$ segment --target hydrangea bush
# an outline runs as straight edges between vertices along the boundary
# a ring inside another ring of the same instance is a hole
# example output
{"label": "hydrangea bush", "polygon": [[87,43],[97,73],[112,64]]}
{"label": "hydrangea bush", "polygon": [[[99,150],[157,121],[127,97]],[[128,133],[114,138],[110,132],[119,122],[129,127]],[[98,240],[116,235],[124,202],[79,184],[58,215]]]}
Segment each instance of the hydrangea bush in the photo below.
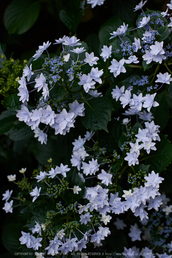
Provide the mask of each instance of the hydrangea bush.
{"label": "hydrangea bush", "polygon": [[[23,174],[22,178],[15,174],[8,175],[8,180],[15,184],[15,192],[12,187],[3,194],[4,208],[5,213],[17,212],[23,223],[19,240],[20,246],[19,251],[33,251],[33,257],[88,257],[96,255],[108,257],[172,257],[172,204],[162,186],[165,180],[161,173],[166,170],[172,159],[172,145],[164,132],[169,120],[169,114],[171,106],[172,92],[171,62],[172,58],[171,32],[172,22],[169,12],[172,8],[172,0],[165,12],[147,10],[143,10],[147,1],[141,1],[133,10],[139,14],[134,27],[116,18],[115,18],[100,28],[99,35],[100,42],[99,57],[90,51],[86,43],[82,42],[75,36],[64,36],[52,42],[44,42],[38,49],[23,70],[23,74],[18,81],[19,85],[17,95],[10,96],[17,107],[17,111],[10,113],[9,109],[1,119],[4,123],[12,117],[17,117],[15,132],[26,132],[32,135],[45,147],[59,139],[56,151],[59,158],[58,163],[50,156],[45,166],[41,166],[34,170],[31,177],[27,177],[27,168],[22,168],[19,172]],[[104,1],[88,0],[92,8],[98,5],[102,5]],[[61,49],[58,53],[50,54],[49,50],[53,44]],[[67,155],[62,157],[61,152],[64,148]],[[6,100],[6,104],[11,108],[10,101]],[[14,128],[8,133],[14,135]]]}

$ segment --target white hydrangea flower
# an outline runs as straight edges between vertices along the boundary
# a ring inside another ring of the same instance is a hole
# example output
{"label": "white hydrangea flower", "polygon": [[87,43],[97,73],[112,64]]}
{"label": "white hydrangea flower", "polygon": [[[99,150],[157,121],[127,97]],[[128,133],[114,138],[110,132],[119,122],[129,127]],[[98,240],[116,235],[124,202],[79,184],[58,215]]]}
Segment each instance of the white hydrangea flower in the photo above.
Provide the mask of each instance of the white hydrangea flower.
{"label": "white hydrangea flower", "polygon": [[3,193],[3,197],[2,200],[4,201],[8,201],[10,198],[13,192],[13,190],[9,191],[9,188],[8,191],[7,189],[5,193]]}
{"label": "white hydrangea flower", "polygon": [[121,59],[119,62],[115,59],[114,58],[111,62],[111,66],[108,67],[108,69],[109,69],[112,74],[113,72],[113,74],[115,78],[119,75],[121,74],[119,73],[126,73],[126,70],[124,66],[125,62],[125,59]]}
{"label": "white hydrangea flower", "polygon": [[126,26],[125,23],[122,23],[124,24],[120,26],[117,30],[118,31],[112,31],[114,32],[110,33],[111,37],[109,38],[111,39],[117,36],[120,36],[125,34],[128,28],[128,23]]}
{"label": "white hydrangea flower", "polygon": [[82,44],[78,41],[80,40],[78,39],[74,36],[70,37],[66,36],[63,38],[63,40],[62,44],[65,45],[72,47],[77,46]]}
{"label": "white hydrangea flower", "polygon": [[170,74],[167,72],[163,74],[160,72],[161,73],[157,74],[157,80],[154,82],[164,83],[162,84],[166,83],[164,84],[170,84],[171,80],[172,82],[171,74]]}
{"label": "white hydrangea flower", "polygon": [[40,171],[40,174],[35,177],[36,180],[37,178],[37,182],[39,182],[46,178],[48,175],[48,173],[44,171],[45,172]]}
{"label": "white hydrangea flower", "polygon": [[138,29],[139,28],[141,28],[148,24],[150,20],[150,16],[146,17],[145,15],[139,23]]}
{"label": "white hydrangea flower", "polygon": [[89,64],[91,66],[96,65],[98,60],[99,60],[99,58],[94,56],[94,54],[92,51],[90,54],[87,52],[86,51],[85,56],[84,62]]}
{"label": "white hydrangea flower", "polygon": [[52,44],[48,41],[45,43],[44,41],[42,46],[41,44],[33,57],[34,59],[34,61],[38,59],[42,54],[44,51],[44,50],[48,50],[46,49]]}
{"label": "white hydrangea flower", "polygon": [[79,193],[82,189],[80,187],[75,185],[73,188],[73,193],[75,194],[79,194]]}
{"label": "white hydrangea flower", "polygon": [[130,226],[130,231],[129,236],[130,236],[132,241],[137,241],[135,240],[140,241],[141,241],[141,236],[140,238],[141,231],[138,227],[138,226],[135,222],[135,224]]}
{"label": "white hydrangea flower", "polygon": [[13,174],[7,176],[8,181],[12,182],[16,180],[16,174],[12,175]]}
{"label": "white hydrangea flower", "polygon": [[37,185],[30,193],[31,196],[33,197],[32,202],[34,202],[40,195],[41,187],[38,189]]}
{"label": "white hydrangea flower", "polygon": [[27,77],[27,81],[29,82],[31,78],[31,76],[35,73],[33,72],[32,71],[32,63],[29,68],[28,65],[26,65],[23,71],[23,77]]}
{"label": "white hydrangea flower", "polygon": [[112,178],[112,174],[105,172],[106,171],[102,169],[100,174],[98,174],[97,178],[101,180],[102,184],[105,184],[107,186],[110,184],[112,184],[112,180],[111,182]]}
{"label": "white hydrangea flower", "polygon": [[141,0],[139,4],[135,6],[134,11],[134,12],[139,10],[143,8],[142,7],[147,3],[147,0],[143,2],[143,0]]}
{"label": "white hydrangea flower", "polygon": [[41,129],[37,128],[34,130],[34,136],[35,138],[38,137],[38,141],[42,142],[40,143],[42,144],[46,144],[47,142],[47,134],[42,131]]}
{"label": "white hydrangea flower", "polygon": [[105,0],[87,0],[87,3],[90,4],[91,4],[91,8],[93,8],[98,5],[98,6],[103,5]]}
{"label": "white hydrangea flower", "polygon": [[13,200],[9,201],[11,202],[6,201],[4,206],[3,209],[3,211],[4,209],[6,213],[10,212],[11,214],[13,211]]}
{"label": "white hydrangea flower", "polygon": [[118,218],[117,218],[115,222],[114,221],[114,226],[115,224],[116,228],[120,230],[120,229],[123,230],[127,225],[122,221],[124,220],[122,220]]}
{"label": "white hydrangea flower", "polygon": [[102,49],[101,48],[101,52],[100,56],[103,58],[104,62],[109,58],[111,57],[112,51],[112,45],[109,46],[109,47],[105,45],[104,45]]}

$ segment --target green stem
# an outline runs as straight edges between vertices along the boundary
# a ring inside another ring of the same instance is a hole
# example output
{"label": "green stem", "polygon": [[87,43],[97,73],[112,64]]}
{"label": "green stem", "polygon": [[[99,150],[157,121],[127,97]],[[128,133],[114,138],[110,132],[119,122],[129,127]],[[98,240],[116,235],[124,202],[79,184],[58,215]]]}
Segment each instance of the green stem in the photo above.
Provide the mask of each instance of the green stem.
{"label": "green stem", "polygon": [[166,62],[165,63],[164,62],[165,66],[170,74],[172,74],[172,72],[169,68]]}
{"label": "green stem", "polygon": [[151,78],[152,76],[152,79],[150,83],[151,84],[152,84],[159,69],[159,65],[160,67],[159,62],[155,70],[155,72],[149,77]]}
{"label": "green stem", "polygon": [[132,165],[131,168],[135,174],[135,172],[134,167]]}
{"label": "green stem", "polygon": [[141,70],[142,66],[141,65],[137,65],[129,64],[128,67],[135,68],[140,68]]}

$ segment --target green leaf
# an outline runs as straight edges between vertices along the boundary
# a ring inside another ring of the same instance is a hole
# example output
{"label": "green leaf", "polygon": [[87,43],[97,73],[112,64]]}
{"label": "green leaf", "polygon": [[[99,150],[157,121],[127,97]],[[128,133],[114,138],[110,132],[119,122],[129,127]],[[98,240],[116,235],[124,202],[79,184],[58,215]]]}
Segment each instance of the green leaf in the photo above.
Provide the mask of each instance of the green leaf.
{"label": "green leaf", "polygon": [[60,11],[59,15],[62,22],[66,25],[68,29],[75,33],[76,33],[76,30],[80,22],[81,17],[83,12],[80,7],[80,0],[74,0],[76,1],[70,0],[65,0],[63,1],[64,5],[64,9]]}
{"label": "green leaf", "polygon": [[85,41],[87,44],[89,48],[89,52],[95,52],[93,53],[97,56],[99,56],[100,52],[99,54],[99,46],[100,44],[98,36],[96,33],[91,33],[86,37]]}
{"label": "green leaf", "polygon": [[140,164],[139,165],[135,167],[135,171],[139,172],[137,171],[141,170],[147,173],[148,174],[150,166],[151,165]]}
{"label": "green leaf", "polygon": [[167,102],[169,107],[172,108],[172,83],[171,81],[169,85],[166,85],[167,92],[166,96]]}
{"label": "green leaf", "polygon": [[85,185],[81,178],[78,174],[77,170],[76,169],[72,169],[68,174],[67,172],[67,178],[69,179],[69,183],[71,186],[72,188],[75,184],[75,186],[79,186],[82,190],[81,191],[80,190],[78,194],[75,194],[72,192],[73,193],[69,192],[65,192],[65,199],[66,199],[68,203],[76,201],[82,198],[85,191],[85,187],[84,187]]}
{"label": "green leaf", "polygon": [[121,20],[128,22],[134,22],[135,18],[136,18],[137,14],[136,12],[133,12],[133,10],[136,5],[138,1],[136,0],[129,0],[131,1],[125,0],[119,0],[117,1],[110,1],[112,4],[112,9],[111,11],[113,12],[114,16],[119,16]]}
{"label": "green leaf", "polygon": [[169,36],[170,32],[169,28],[165,26],[158,28],[157,30],[159,34],[158,41],[160,41],[158,42],[163,41]]}
{"label": "green leaf", "polygon": [[165,171],[161,174],[164,179],[164,180],[161,186],[161,191],[167,194],[171,194],[172,192],[172,186],[171,188],[172,184],[172,176],[171,178],[172,165],[170,164]]}
{"label": "green leaf", "polygon": [[55,103],[62,100],[66,93],[65,87],[62,85],[58,86],[60,85],[56,85],[50,92],[50,97],[53,101]]}
{"label": "green leaf", "polygon": [[153,66],[153,63],[147,64],[146,65],[146,61],[143,60],[142,62],[143,70],[145,71],[149,69]]}
{"label": "green leaf", "polygon": [[120,169],[121,169],[122,166],[124,161],[123,159],[119,159],[112,167],[112,173],[114,174]]}
{"label": "green leaf", "polygon": [[169,110],[166,98],[166,93],[164,90],[162,93],[158,93],[156,96],[155,100],[159,103],[159,106],[155,107],[157,108],[152,108],[152,113],[154,117],[155,123],[155,124],[160,125],[160,130],[162,131],[166,126],[168,122],[169,116]]}
{"label": "green leaf", "polygon": [[5,108],[9,109],[18,110],[20,105],[19,99],[19,95],[18,97],[16,92],[15,94],[13,94],[9,96],[4,100],[3,105]]}
{"label": "green leaf", "polygon": [[21,123],[17,126],[15,126],[15,128],[11,130],[10,129],[10,133],[9,136],[11,140],[16,141],[25,140],[31,137],[33,137],[33,131],[30,129],[31,128],[24,123]]}
{"label": "green leaf", "polygon": [[73,138],[71,135],[71,133],[69,134],[64,135],[66,136],[58,135],[54,136],[50,136],[48,140],[46,146],[45,144],[41,144],[38,142],[34,145],[33,152],[35,157],[39,162],[39,163],[43,165],[47,165],[47,160],[50,158],[52,158],[53,162],[53,164],[68,163],[70,159],[71,155]]}
{"label": "green leaf", "polygon": [[2,114],[6,112],[7,111],[5,111],[1,114],[0,119],[0,135],[1,135],[9,131],[10,129],[14,127],[14,123],[17,119],[15,115],[14,114],[10,115]]}
{"label": "green leaf", "polygon": [[85,116],[81,121],[84,127],[91,130],[100,130],[102,129],[108,132],[107,125],[108,123],[111,119],[111,113],[113,109],[111,103],[107,100],[105,98],[101,98],[94,98],[90,100],[85,103]]}
{"label": "green leaf", "polygon": [[0,115],[0,120],[1,120],[7,117],[12,116],[16,116],[16,111],[11,109],[10,109],[3,111]]}
{"label": "green leaf", "polygon": [[16,252],[20,246],[19,238],[21,237],[21,232],[22,228],[21,224],[17,223],[9,223],[11,224],[6,224],[3,229],[2,236],[2,240],[3,244],[8,251],[14,253],[12,252]]}
{"label": "green leaf", "polygon": [[47,160],[50,158],[54,159],[53,160],[53,162],[57,160],[58,159],[58,155],[57,150],[55,146],[55,144],[53,144],[53,142],[49,139],[46,145],[40,144],[38,141],[34,146],[33,152],[35,157],[38,161],[40,164],[45,165],[47,164]]}
{"label": "green leaf", "polygon": [[139,128],[141,128],[142,130],[143,126],[139,123],[138,122],[135,124],[134,125],[132,128],[132,133],[133,131],[136,135],[138,132]]}
{"label": "green leaf", "polygon": [[108,45],[109,40],[110,36],[110,32],[111,33],[119,27],[122,23],[122,21],[117,17],[115,16],[111,18],[105,23],[100,27],[99,34],[98,34],[100,42],[100,47],[102,47],[104,45]]}
{"label": "green leaf", "polygon": [[119,147],[120,148],[124,142],[126,138],[127,137],[123,134],[126,133],[126,130],[124,126],[122,126],[122,125],[119,121],[115,120],[114,119],[113,123],[111,123],[109,127],[109,131],[113,137],[115,142],[116,142],[117,147]]}
{"label": "green leaf", "polygon": [[161,141],[156,144],[157,151],[151,151],[151,152],[147,158],[146,156],[145,163],[145,164],[150,165],[150,171],[153,170],[157,173],[159,173],[165,170],[167,166],[171,163],[172,159],[172,145],[170,141],[168,140],[166,135],[162,135],[164,136],[161,136]]}
{"label": "green leaf", "polygon": [[40,3],[39,1],[29,0],[13,0],[8,6],[5,11],[4,18],[4,24],[7,30],[10,34],[22,34],[27,31],[31,28],[38,18],[40,11]]}

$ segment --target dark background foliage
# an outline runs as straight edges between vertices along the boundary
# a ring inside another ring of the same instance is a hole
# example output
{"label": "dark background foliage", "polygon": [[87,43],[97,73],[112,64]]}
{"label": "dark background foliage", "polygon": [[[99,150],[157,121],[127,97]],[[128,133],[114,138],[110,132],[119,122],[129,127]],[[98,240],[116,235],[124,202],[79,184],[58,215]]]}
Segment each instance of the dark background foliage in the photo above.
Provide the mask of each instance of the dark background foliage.
{"label": "dark background foliage", "polygon": [[[0,0],[0,45],[7,58],[19,59],[21,60],[30,58],[42,43],[47,41],[54,42],[54,40],[65,35],[75,35],[83,41],[87,42],[90,52],[93,51],[97,53],[99,44],[98,33],[101,26],[109,19],[115,16],[128,23],[133,25],[136,18],[136,13],[133,14],[133,9],[141,0],[106,0],[104,5],[98,6],[93,9],[88,4],[83,11],[80,7],[81,0],[46,0],[42,1],[22,0]],[[39,162],[46,157],[52,156],[56,148],[56,143],[46,146],[46,150],[35,141],[30,141],[30,138],[15,141],[4,134],[0,136],[0,151],[1,195],[8,189],[7,174],[14,174],[23,167],[27,167],[27,173],[31,173],[32,170],[38,166]],[[12,17],[14,13],[9,11],[9,7],[13,4],[13,8],[19,9],[23,10],[21,6],[23,1],[28,4],[37,2],[37,12],[35,15],[35,20],[29,23],[30,19],[34,17],[31,15],[26,22],[25,30],[21,31],[20,28],[22,25],[22,19],[18,26],[14,23],[11,23]],[[165,10],[167,1],[163,0],[149,0],[145,7],[156,10]],[[54,52],[57,51],[57,46],[52,46],[50,51]],[[5,253],[5,248],[1,244],[0,249],[1,253]],[[4,211],[1,216],[1,228],[4,221],[2,217],[4,217]],[[5,109],[0,104],[1,112]],[[40,149],[44,151],[42,155]],[[51,139],[52,143],[55,139]]]}

